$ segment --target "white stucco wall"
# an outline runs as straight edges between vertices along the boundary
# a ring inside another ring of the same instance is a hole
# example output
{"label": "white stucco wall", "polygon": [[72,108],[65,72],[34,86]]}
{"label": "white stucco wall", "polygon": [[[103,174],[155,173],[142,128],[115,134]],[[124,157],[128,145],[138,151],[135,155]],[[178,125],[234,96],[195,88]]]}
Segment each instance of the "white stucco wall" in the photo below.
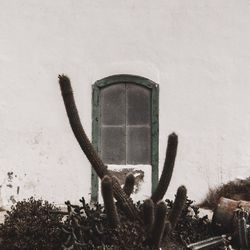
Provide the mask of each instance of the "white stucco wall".
{"label": "white stucco wall", "polygon": [[[160,84],[160,169],[163,164],[168,133],[175,131],[179,136],[179,147],[174,175],[167,196],[172,198],[178,185],[186,184],[190,199],[200,200],[209,188],[237,177],[249,176],[250,153],[250,2],[246,0],[161,0],[157,1],[133,0],[94,0],[42,0],[0,0],[0,192],[0,206],[11,204],[10,197],[16,200],[31,196],[40,197],[60,204],[69,199],[76,203],[81,196],[90,197],[90,165],[81,151],[70,129],[60,94],[57,78],[57,74],[64,73],[71,78],[80,115],[87,134],[91,136],[91,84],[101,78],[118,73],[142,75]],[[13,172],[12,179],[8,178],[7,172]]]}

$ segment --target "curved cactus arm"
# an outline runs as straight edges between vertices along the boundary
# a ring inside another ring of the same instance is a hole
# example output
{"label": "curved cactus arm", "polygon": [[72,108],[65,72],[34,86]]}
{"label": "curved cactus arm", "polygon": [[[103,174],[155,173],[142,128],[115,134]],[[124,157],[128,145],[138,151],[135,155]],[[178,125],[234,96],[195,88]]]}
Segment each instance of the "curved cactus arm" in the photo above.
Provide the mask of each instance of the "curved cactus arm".
{"label": "curved cactus arm", "polygon": [[174,203],[172,210],[170,213],[169,218],[168,218],[171,224],[172,231],[173,230],[174,230],[177,224],[179,217],[180,217],[185,204],[187,196],[187,190],[185,186],[180,186],[177,191],[177,192]]}
{"label": "curved cactus arm", "polygon": [[176,156],[177,150],[178,140],[178,136],[174,133],[173,133],[169,135],[168,140],[168,145],[167,147],[165,160],[163,170],[158,184],[156,188],[156,189],[152,195],[151,199],[156,203],[162,199],[163,199],[168,187],[171,180],[172,175]]}
{"label": "curved cactus arm", "polygon": [[133,174],[132,173],[128,173],[125,179],[125,183],[123,189],[125,193],[129,196],[133,193],[135,182],[135,178]]}
{"label": "curved cactus arm", "polygon": [[156,208],[155,221],[153,226],[151,239],[152,241],[152,246],[158,249],[160,248],[164,231],[165,227],[165,220],[167,212],[167,205],[164,203],[166,202],[160,201],[156,206]]}
{"label": "curved cactus arm", "polygon": [[[102,179],[105,175],[111,176],[105,165],[99,156],[90,142],[82,126],[73,95],[73,91],[71,85],[70,80],[67,76],[63,75],[59,75],[59,82],[64,103],[67,113],[70,124],[74,134],[81,148],[99,177]],[[135,207],[132,201],[125,193],[122,189],[119,183],[115,180],[112,181],[113,187],[114,195],[117,201],[121,203],[125,213],[132,219],[138,218],[138,211]]]}
{"label": "curved cactus arm", "polygon": [[114,202],[113,195],[112,180],[109,176],[105,175],[101,182],[101,189],[104,202],[104,206],[106,211],[107,217],[109,224],[112,228],[116,228],[119,224],[119,218],[116,207]]}
{"label": "curved cactus arm", "polygon": [[78,112],[75,102],[71,85],[70,80],[67,76],[63,75],[59,75],[59,82],[64,103],[71,127],[75,136],[81,148],[92,165],[96,172],[99,177],[102,178],[106,175],[108,174],[107,168],[102,161],[96,152],[89,140],[82,126]]}

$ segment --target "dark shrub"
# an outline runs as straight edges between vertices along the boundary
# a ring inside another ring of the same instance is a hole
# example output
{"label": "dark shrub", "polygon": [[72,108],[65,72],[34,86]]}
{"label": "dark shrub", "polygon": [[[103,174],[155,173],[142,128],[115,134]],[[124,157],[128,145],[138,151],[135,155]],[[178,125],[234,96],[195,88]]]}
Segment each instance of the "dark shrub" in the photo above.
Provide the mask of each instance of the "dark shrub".
{"label": "dark shrub", "polygon": [[36,200],[31,197],[30,199],[18,202],[7,213],[4,224],[0,224],[0,239],[1,237],[0,248],[2,250],[45,250],[57,250],[61,248],[61,231],[62,221],[61,223],[62,216],[57,213],[58,209],[53,205],[47,202],[48,201]]}
{"label": "dark shrub", "polygon": [[82,197],[80,206],[73,205],[69,202],[66,202],[68,209],[68,215],[63,227],[64,237],[66,239],[62,244],[65,250],[67,249],[74,250],[95,250],[99,249],[122,250],[143,250],[150,249],[146,246],[145,239],[146,241],[144,229],[138,220],[132,221],[128,220],[123,211],[118,208],[119,219],[119,225],[114,229],[110,224],[105,209],[101,204],[97,203],[91,205],[87,204]]}

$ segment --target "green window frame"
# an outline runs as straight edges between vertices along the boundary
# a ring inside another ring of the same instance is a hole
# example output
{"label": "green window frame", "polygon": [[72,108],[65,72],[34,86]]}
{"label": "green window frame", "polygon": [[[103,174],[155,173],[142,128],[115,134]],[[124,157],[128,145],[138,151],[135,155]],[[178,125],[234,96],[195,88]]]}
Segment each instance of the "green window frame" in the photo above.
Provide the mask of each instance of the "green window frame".
{"label": "green window frame", "polygon": [[[122,74],[120,75],[113,75],[102,79],[95,82],[92,86],[92,143],[99,155],[101,150],[99,144],[100,146],[100,136],[101,118],[100,95],[102,88],[115,84],[124,83],[128,83],[142,86],[150,90],[151,96],[151,153],[151,179],[152,189],[151,187],[152,194],[155,189],[158,181],[158,170],[159,130],[159,85],[149,79],[140,76],[132,75]],[[91,201],[94,202],[98,200],[98,177],[92,168],[91,179]]]}

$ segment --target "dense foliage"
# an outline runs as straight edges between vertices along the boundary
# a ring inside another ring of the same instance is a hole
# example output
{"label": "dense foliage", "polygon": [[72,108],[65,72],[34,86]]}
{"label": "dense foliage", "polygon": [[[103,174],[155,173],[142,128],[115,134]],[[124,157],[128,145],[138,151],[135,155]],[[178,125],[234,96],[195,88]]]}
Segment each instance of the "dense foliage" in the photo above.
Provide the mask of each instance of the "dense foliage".
{"label": "dense foliage", "polygon": [[0,224],[0,240],[1,238],[0,247],[1,250],[46,250],[56,250],[60,249],[61,244],[62,236],[61,228],[63,223],[61,222],[62,216],[56,212],[60,210],[54,206],[46,201],[38,200],[33,199],[35,198],[31,198],[20,202],[17,202],[15,206],[12,206],[11,210],[7,212],[4,224]]}
{"label": "dense foliage", "polygon": [[68,202],[66,203],[68,207],[68,215],[62,230],[67,235],[67,239],[62,245],[67,249],[84,249],[88,250],[97,249],[104,249],[103,246],[110,247],[106,249],[146,249],[144,228],[141,225],[140,221],[129,221],[121,210],[117,209],[120,217],[120,225],[115,228],[110,227],[105,211],[104,207],[98,203],[97,203],[90,207],[89,204],[85,203],[84,199],[81,199],[81,206],[76,206],[72,205]]}
{"label": "dense foliage", "polygon": [[[213,232],[211,223],[207,216],[201,217],[199,215],[199,209],[198,207],[194,205],[192,200],[186,199],[186,202],[180,218],[177,225],[175,229],[172,233],[171,236],[171,240],[175,242],[177,242],[183,245],[187,245],[213,236]],[[172,201],[167,199],[166,202],[168,206],[169,209],[171,209],[173,205]]]}
{"label": "dense foliage", "polygon": [[[139,220],[133,221],[129,221],[123,212],[118,207],[118,211],[120,219],[120,225],[116,228],[111,228],[108,223],[107,217],[103,206],[97,203],[91,206],[82,199],[80,205],[73,205],[69,202],[65,202],[68,208],[67,215],[62,223],[63,212],[61,214],[57,208],[45,201],[37,200],[30,198],[29,200],[18,202],[7,214],[4,224],[0,225],[0,236],[2,240],[0,244],[0,249],[5,250],[57,250],[61,249],[68,250],[74,250],[111,249],[150,249],[146,240],[144,228]],[[187,243],[194,242],[212,236],[210,223],[206,217],[200,218],[198,208],[193,205],[193,202],[187,199],[184,209],[175,229],[169,237],[168,249],[184,249]],[[169,211],[172,207],[174,202],[166,200]],[[140,212],[143,206],[138,202],[136,205]]]}

